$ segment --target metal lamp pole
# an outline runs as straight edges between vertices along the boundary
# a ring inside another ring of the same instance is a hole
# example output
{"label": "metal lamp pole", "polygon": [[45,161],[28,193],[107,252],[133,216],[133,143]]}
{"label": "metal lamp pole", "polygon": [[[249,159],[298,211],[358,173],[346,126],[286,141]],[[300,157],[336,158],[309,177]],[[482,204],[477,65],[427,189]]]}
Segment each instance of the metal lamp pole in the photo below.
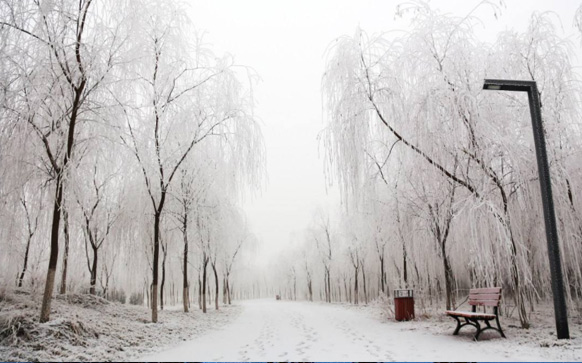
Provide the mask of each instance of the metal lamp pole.
{"label": "metal lamp pole", "polygon": [[541,113],[541,107],[536,81],[501,80],[485,79],[483,89],[488,90],[493,90],[527,92],[529,101],[529,105],[533,130],[542,199],[551,276],[553,298],[557,335],[558,339],[570,339],[567,317],[567,312],[558,239],[551,185],[550,173],[547,156],[545,139],[542,122]]}

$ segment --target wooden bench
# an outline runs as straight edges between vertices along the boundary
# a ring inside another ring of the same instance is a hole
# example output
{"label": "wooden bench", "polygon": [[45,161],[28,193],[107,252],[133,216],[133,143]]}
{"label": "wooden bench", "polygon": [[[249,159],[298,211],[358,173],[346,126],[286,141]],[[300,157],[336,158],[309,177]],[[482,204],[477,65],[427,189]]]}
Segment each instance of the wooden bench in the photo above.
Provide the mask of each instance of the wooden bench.
{"label": "wooden bench", "polygon": [[[454,335],[458,335],[459,331],[463,326],[470,325],[476,327],[477,332],[473,340],[477,340],[482,332],[488,329],[496,330],[500,333],[502,337],[507,338],[506,337],[500,326],[499,319],[498,310],[501,298],[501,288],[498,287],[491,288],[471,289],[469,295],[469,303],[472,307],[472,312],[446,310],[445,313],[453,318],[457,321],[457,326],[453,334]],[[477,306],[492,307],[493,309],[493,313],[481,313],[476,310]],[[495,320],[497,325],[497,329],[489,324],[491,320]],[[479,322],[481,320],[485,321],[486,327],[482,328]],[[461,323],[461,318],[465,320]]]}

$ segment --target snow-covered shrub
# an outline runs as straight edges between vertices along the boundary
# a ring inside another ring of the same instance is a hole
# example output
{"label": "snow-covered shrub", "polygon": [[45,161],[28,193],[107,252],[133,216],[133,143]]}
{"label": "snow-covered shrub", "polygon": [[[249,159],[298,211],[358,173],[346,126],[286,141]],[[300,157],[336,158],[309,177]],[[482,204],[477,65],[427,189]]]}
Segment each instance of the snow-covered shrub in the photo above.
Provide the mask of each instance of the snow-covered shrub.
{"label": "snow-covered shrub", "polygon": [[21,326],[22,320],[22,316],[15,316],[5,315],[0,317],[0,343],[3,345],[8,345],[16,339],[17,332],[22,330]]}
{"label": "snow-covered shrub", "polygon": [[64,300],[69,304],[80,305],[86,308],[90,307],[92,308],[104,305],[111,304],[105,299],[95,295],[85,294],[69,294],[65,295],[60,295],[56,298]]}
{"label": "snow-covered shrub", "polygon": [[125,291],[121,289],[113,289],[107,293],[105,297],[108,301],[116,302],[120,302],[121,304],[125,304],[127,298],[126,295]]}
{"label": "snow-covered shrub", "polygon": [[144,300],[144,296],[143,293],[132,293],[129,298],[129,303],[132,305],[142,305]]}
{"label": "snow-covered shrub", "polygon": [[390,319],[394,318],[394,308],[392,299],[382,294],[372,301],[370,302],[370,306],[378,309],[380,316],[382,320]]}

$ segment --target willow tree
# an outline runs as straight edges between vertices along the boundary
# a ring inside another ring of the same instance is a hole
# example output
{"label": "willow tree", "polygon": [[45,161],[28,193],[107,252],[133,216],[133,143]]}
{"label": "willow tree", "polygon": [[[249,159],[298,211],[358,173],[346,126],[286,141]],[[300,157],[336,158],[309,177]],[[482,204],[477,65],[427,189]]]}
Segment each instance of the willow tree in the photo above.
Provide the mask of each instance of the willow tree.
{"label": "willow tree", "polygon": [[50,319],[50,308],[58,259],[59,231],[67,170],[74,161],[78,135],[89,117],[87,113],[91,108],[91,100],[101,91],[108,80],[108,76],[117,63],[116,55],[123,40],[119,28],[119,17],[123,12],[123,3],[115,2],[116,12],[112,10],[111,3],[101,4],[109,10],[100,13],[92,0],[69,1],[25,1],[2,0],[0,4],[0,21],[1,29],[7,42],[3,56],[8,59],[12,78],[4,107],[9,110],[9,122],[26,123],[27,131],[35,137],[30,141],[41,144],[42,154],[38,155],[39,162],[54,187],[53,213],[50,235],[50,255],[40,318],[41,323]]}
{"label": "willow tree", "polygon": [[158,289],[158,271],[161,231],[160,224],[169,193],[182,165],[188,157],[192,157],[198,147],[213,139],[221,146],[215,154],[206,157],[232,157],[240,170],[249,171],[245,175],[236,177],[256,179],[262,161],[261,136],[257,124],[252,115],[253,102],[242,83],[238,79],[238,70],[231,57],[218,58],[208,49],[203,46],[202,41],[191,28],[183,8],[176,3],[164,4],[154,1],[144,1],[140,16],[140,38],[138,42],[139,61],[134,68],[136,81],[125,95],[131,99],[125,110],[127,117],[127,133],[122,139],[134,154],[139,166],[153,214],[152,321],[157,323]]}
{"label": "willow tree", "polygon": [[[186,160],[180,172],[180,188],[174,191],[175,202],[171,212],[181,233],[184,244],[182,269],[183,281],[183,296],[184,312],[188,311],[189,290],[188,271],[190,249],[193,239],[200,252],[210,257],[208,261],[212,267],[215,279],[215,293],[218,294],[218,266],[221,264],[224,272],[222,277],[225,303],[230,301],[230,292],[229,281],[235,260],[244,240],[248,237],[248,232],[242,228],[241,216],[236,208],[236,193],[233,193],[232,180],[228,180],[232,173],[238,173],[230,163],[222,158],[220,152],[216,155],[216,148],[221,146],[213,142],[205,144],[200,153]],[[210,241],[200,232],[206,228],[212,228],[215,223],[219,223],[212,233],[215,237]],[[215,295],[216,308],[219,300]]]}
{"label": "willow tree", "polygon": [[[78,192],[77,199],[77,203],[82,214],[81,223],[85,241],[85,249],[87,260],[87,265],[90,275],[90,294],[96,295],[96,286],[98,274],[98,270],[99,252],[110,235],[113,226],[118,216],[118,207],[111,196],[110,187],[114,174],[109,175],[98,169],[97,161],[90,170],[92,177],[86,179],[92,179],[89,188],[82,192]],[[89,253],[89,248],[91,251],[91,257]]]}
{"label": "willow tree", "polygon": [[[567,50],[568,44],[556,35],[556,31],[544,15],[534,15],[529,29],[523,34],[503,33],[495,44],[485,44],[475,39],[472,30],[477,21],[471,14],[463,18],[440,15],[423,2],[414,2],[399,10],[402,14],[411,12],[411,32],[398,37],[370,36],[358,29],[355,35],[339,38],[331,49],[323,83],[329,122],[323,138],[328,155],[328,169],[338,178],[344,194],[358,198],[363,182],[373,176],[370,170],[369,150],[381,150],[384,157],[389,158],[394,146],[397,153],[412,155],[404,167],[418,172],[411,177],[423,179],[415,164],[422,163],[446,180],[456,185],[455,198],[472,199],[474,208],[486,208],[491,219],[501,227],[495,239],[498,244],[494,249],[507,251],[506,260],[522,327],[529,327],[529,321],[524,301],[527,290],[531,288],[531,269],[526,260],[526,244],[513,222],[514,217],[520,213],[519,204],[524,188],[532,179],[531,165],[535,164],[520,125],[527,125],[527,101],[506,96],[485,97],[481,94],[483,78],[506,78],[533,79],[542,84],[541,95],[545,110],[552,109],[555,115],[545,117],[546,123],[573,117],[572,109],[562,101],[571,91],[573,78]],[[441,242],[445,235],[435,229],[440,223],[433,203],[429,203],[432,209],[433,228]],[[497,260],[494,268],[505,272],[503,261]],[[509,118],[517,120],[516,127],[508,127]],[[379,165],[388,174],[388,162]],[[557,140],[555,133],[550,139]]]}
{"label": "willow tree", "polygon": [[210,267],[214,276],[214,293],[215,309],[219,310],[219,295],[220,291],[219,287],[218,266],[219,261],[218,256],[222,255],[225,246],[231,237],[230,232],[236,229],[232,216],[233,207],[228,197],[228,193],[223,189],[224,185],[224,178],[213,178],[215,181],[207,191],[201,201],[196,207],[195,215],[197,236],[196,242],[201,258],[201,267],[202,281],[201,279],[202,310],[205,314],[207,311],[207,296],[210,297],[207,293],[210,289],[208,282],[208,268]]}
{"label": "willow tree", "polygon": [[176,195],[177,203],[179,207],[178,211],[172,212],[177,222],[177,226],[182,234],[184,246],[182,259],[183,289],[182,295],[184,312],[189,312],[189,289],[188,270],[190,247],[190,240],[189,235],[191,234],[193,214],[196,208],[201,202],[206,190],[205,183],[200,183],[205,175],[201,169],[188,165],[188,168],[183,168],[181,172],[180,187],[179,194]]}
{"label": "willow tree", "polygon": [[226,227],[226,233],[220,251],[221,258],[220,261],[223,271],[223,303],[230,305],[232,301],[231,280],[235,270],[235,264],[240,258],[241,251],[246,245],[250,245],[250,241],[254,237],[249,230],[248,222],[245,220],[244,215],[234,204],[227,212]]}
{"label": "willow tree", "polygon": [[330,303],[332,302],[331,289],[331,268],[335,253],[334,250],[334,238],[332,238],[332,227],[330,221],[329,216],[321,210],[318,210],[314,219],[315,219],[311,230],[312,237],[317,247],[318,253],[320,257],[324,271],[323,281],[325,301]]}

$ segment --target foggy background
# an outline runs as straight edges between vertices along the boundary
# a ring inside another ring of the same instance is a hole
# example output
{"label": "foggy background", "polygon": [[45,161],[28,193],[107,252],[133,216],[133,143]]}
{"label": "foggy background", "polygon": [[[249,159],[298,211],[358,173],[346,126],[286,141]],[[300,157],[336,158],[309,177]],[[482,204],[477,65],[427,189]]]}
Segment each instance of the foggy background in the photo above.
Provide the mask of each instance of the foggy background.
{"label": "foggy background", "polygon": [[[244,209],[251,223],[251,227],[263,245],[261,253],[265,258],[257,259],[265,264],[288,244],[301,237],[301,233],[308,225],[317,207],[332,210],[340,204],[338,190],[325,181],[323,152],[317,140],[318,133],[324,128],[320,82],[324,71],[326,50],[338,36],[353,35],[358,26],[370,34],[390,31],[405,32],[409,19],[395,16],[397,7],[403,1],[360,1],[338,0],[310,1],[225,0],[207,1],[190,1],[192,19],[196,27],[205,32],[205,39],[217,53],[228,52],[234,55],[236,63],[251,67],[262,77],[255,90],[256,114],[260,118],[266,146],[268,180],[261,194],[246,198]],[[474,29],[479,39],[492,42],[500,31],[512,29],[519,31],[525,30],[533,11],[551,11],[561,18],[563,30],[577,46],[580,40],[573,25],[574,13],[579,4],[571,0],[545,1],[493,1],[503,12],[496,17],[491,7],[478,1],[433,0],[428,4],[436,10],[462,17],[471,13],[483,22]],[[572,61],[580,71],[579,47],[573,47],[579,56]]]}

